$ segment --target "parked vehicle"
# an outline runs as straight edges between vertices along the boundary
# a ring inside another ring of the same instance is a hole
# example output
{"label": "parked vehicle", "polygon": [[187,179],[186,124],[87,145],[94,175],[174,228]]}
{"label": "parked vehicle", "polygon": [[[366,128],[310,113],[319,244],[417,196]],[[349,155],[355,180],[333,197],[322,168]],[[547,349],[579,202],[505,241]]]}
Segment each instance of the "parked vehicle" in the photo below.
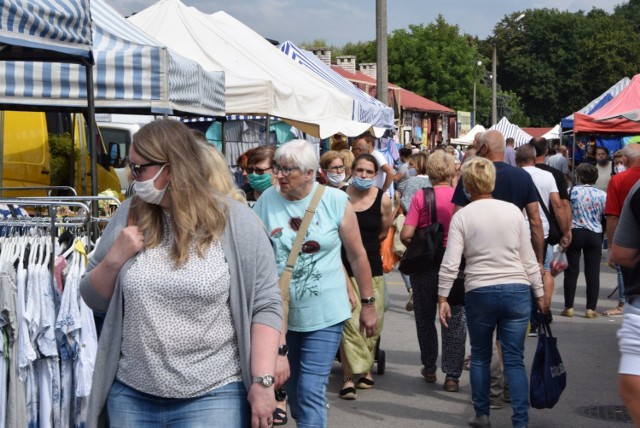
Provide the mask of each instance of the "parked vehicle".
{"label": "parked vehicle", "polygon": [[[67,186],[74,187],[79,195],[91,195],[91,148],[88,143],[88,134],[86,122],[82,114],[32,112],[20,111],[0,111],[0,147],[2,147],[2,165],[1,174],[3,187],[24,188],[39,186]],[[97,158],[98,192],[110,189],[120,192],[121,186],[110,158],[101,140],[98,135],[95,140],[95,147]],[[37,195],[42,197],[43,191],[21,190],[3,192],[4,197]]]}

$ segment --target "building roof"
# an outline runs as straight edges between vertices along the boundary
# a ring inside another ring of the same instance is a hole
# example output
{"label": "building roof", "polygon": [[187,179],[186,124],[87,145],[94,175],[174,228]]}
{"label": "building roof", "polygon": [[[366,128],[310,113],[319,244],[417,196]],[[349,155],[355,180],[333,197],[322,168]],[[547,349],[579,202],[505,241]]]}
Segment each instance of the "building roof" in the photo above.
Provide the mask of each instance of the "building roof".
{"label": "building roof", "polygon": [[522,130],[532,136],[536,138],[541,137],[547,133],[548,132],[552,130],[552,127],[523,127]]}
{"label": "building roof", "polygon": [[[389,90],[395,92],[394,96],[396,97],[402,109],[427,112],[434,112],[438,113],[455,114],[454,110],[391,83],[388,84]],[[370,94],[375,96],[376,79],[358,71],[352,73],[338,66],[332,65],[331,68],[345,78],[355,84],[368,86],[374,90]]]}

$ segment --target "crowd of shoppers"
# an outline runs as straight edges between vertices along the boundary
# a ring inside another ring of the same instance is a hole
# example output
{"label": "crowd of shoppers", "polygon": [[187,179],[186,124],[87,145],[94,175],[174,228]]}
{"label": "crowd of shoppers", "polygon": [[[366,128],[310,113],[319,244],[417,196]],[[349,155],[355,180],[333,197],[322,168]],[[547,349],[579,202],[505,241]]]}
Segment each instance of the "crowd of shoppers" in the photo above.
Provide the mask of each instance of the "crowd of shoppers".
{"label": "crowd of shoppers", "polygon": [[[640,166],[640,145],[630,145],[610,159],[606,150],[594,149],[592,165],[586,162],[575,168],[577,184],[570,189],[563,148],[548,157],[549,142],[538,138],[515,150],[499,131],[487,131],[463,154],[452,147],[431,152],[402,147],[397,170],[376,149],[374,136],[367,134],[354,139],[351,150],[343,143],[319,156],[317,146],[299,139],[277,147],[260,145],[237,158],[244,177],[241,193],[224,167],[224,157],[178,121],[158,120],[143,127],[135,136],[128,159],[135,195],[123,203],[105,230],[81,283],[82,296],[93,310],[106,313],[97,357],[87,425],[136,426],[168,419],[187,426],[204,421],[225,420],[225,426],[264,427],[286,424],[290,415],[299,427],[327,427],[327,385],[333,363],[338,355],[344,372],[340,398],[357,399],[357,390],[374,388],[372,368],[384,321],[385,284],[380,249],[397,212],[407,213],[404,225],[396,232],[408,247],[417,231],[433,221],[424,188],[434,193],[437,221],[444,226],[444,257],[405,279],[415,317],[422,377],[428,384],[437,382],[438,335],[433,321],[440,320],[442,388],[457,393],[464,363],[467,330],[471,343],[470,374],[474,411],[469,426],[490,427],[490,409],[498,401],[511,400],[513,426],[528,426],[528,380],[523,361],[525,339],[534,312],[548,313],[554,286],[548,266],[553,247],[548,242],[551,221],[562,229],[558,249],[566,252],[569,263],[564,276],[564,316],[573,316],[580,255],[584,252],[587,289],[586,318],[596,317],[605,214],[608,241],[614,246],[609,262],[629,271],[623,287],[628,302],[637,302],[634,268],[638,258],[630,234],[639,223],[627,194],[636,199]],[[626,402],[639,390],[632,343],[633,317],[626,317],[621,336],[621,393]],[[287,263],[308,210],[313,213],[293,266]],[[278,276],[291,271],[291,281],[278,288]],[[316,208],[309,207],[317,192],[320,196]],[[596,188],[606,181],[606,192]],[[396,193],[385,192],[396,183]]]}

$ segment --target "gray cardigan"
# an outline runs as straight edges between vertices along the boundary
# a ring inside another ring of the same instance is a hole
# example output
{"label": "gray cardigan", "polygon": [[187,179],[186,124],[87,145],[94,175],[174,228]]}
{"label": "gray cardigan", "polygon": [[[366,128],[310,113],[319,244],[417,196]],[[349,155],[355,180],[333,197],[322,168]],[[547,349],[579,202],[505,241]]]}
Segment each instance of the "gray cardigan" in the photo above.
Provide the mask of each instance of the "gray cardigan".
{"label": "gray cardigan", "polygon": [[[221,241],[230,272],[231,279],[230,292],[230,307],[238,343],[243,382],[249,391],[252,376],[250,362],[251,339],[250,328],[252,323],[259,323],[280,330],[282,317],[282,306],[274,256],[270,241],[260,221],[250,208],[240,203],[229,199],[227,202],[229,210],[227,222]],[[134,259],[129,260],[120,270],[111,301],[100,296],[91,288],[90,273],[105,257],[122,228],[126,227],[129,208],[131,200],[127,200],[120,206],[104,231],[98,246],[90,260],[87,270],[81,281],[80,288],[83,299],[93,310],[107,313],[99,341],[89,405],[88,427],[106,426],[106,402],[109,390],[116,374],[121,350],[123,315],[123,298],[121,281]]]}

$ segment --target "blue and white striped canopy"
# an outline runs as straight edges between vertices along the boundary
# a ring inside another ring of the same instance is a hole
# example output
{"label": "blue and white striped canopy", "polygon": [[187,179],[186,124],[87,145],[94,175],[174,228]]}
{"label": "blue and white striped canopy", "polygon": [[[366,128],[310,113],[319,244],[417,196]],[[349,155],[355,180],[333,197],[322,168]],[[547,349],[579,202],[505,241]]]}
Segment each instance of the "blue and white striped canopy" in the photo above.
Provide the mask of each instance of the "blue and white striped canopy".
{"label": "blue and white striped canopy", "polygon": [[0,44],[47,50],[90,59],[91,55],[91,18],[89,4],[89,0],[0,0]]}
{"label": "blue and white striped canopy", "polygon": [[335,72],[314,54],[298,47],[290,41],[286,41],[279,46],[280,50],[295,61],[304,66],[331,84],[339,90],[354,99],[354,120],[382,128],[392,128],[394,125],[394,114],[393,109],[385,105],[378,100],[372,97]]}
{"label": "blue and white striped canopy", "polygon": [[[174,53],[129,22],[102,0],[91,0],[93,52],[95,63],[93,74],[96,111],[132,113],[176,114],[185,113],[206,116],[224,116],[224,72],[207,72],[195,62]],[[75,64],[15,61],[0,61],[0,103],[54,107],[85,108],[87,104],[86,74],[84,66]]]}
{"label": "blue and white striped canopy", "polygon": [[531,140],[532,136],[524,131],[518,126],[512,123],[504,116],[500,121],[492,126],[489,130],[497,130],[501,132],[506,140],[508,138],[514,138],[515,146],[516,147],[526,144]]}

